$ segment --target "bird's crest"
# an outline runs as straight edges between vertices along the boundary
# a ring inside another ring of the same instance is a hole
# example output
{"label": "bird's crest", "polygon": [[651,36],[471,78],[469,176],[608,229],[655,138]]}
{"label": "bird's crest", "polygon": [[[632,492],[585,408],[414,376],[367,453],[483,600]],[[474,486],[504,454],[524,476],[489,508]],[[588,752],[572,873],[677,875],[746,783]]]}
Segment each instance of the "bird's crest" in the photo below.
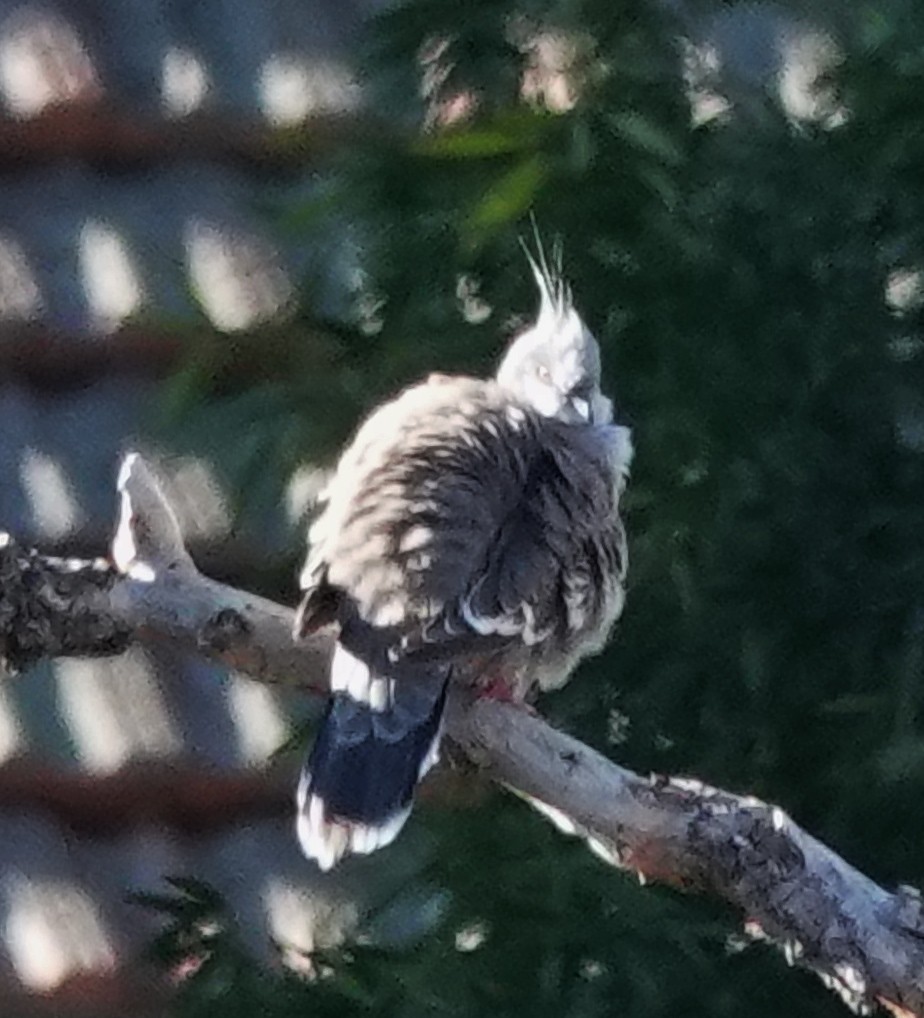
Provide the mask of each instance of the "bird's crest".
{"label": "bird's crest", "polygon": [[551,260],[547,258],[544,244],[534,215],[531,215],[531,221],[535,254],[530,249],[530,245],[520,236],[520,243],[531,269],[540,292],[541,301],[538,324],[548,322],[559,321],[573,309],[572,293],[563,276],[563,251],[561,239],[557,237],[552,244]]}

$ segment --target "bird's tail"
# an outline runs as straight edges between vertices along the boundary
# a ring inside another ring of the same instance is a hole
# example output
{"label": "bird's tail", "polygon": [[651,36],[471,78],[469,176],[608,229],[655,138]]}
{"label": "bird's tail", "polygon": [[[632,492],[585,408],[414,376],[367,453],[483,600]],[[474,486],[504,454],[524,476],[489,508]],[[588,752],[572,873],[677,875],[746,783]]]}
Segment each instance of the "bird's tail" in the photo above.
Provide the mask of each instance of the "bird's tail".
{"label": "bird's tail", "polygon": [[338,642],[331,665],[331,697],[312,750],[302,772],[297,791],[297,834],[303,852],[327,871],[347,854],[367,854],[393,841],[409,816],[415,785],[437,761],[441,720],[445,702],[448,670],[430,666],[425,672],[418,667],[395,678],[376,672]]}

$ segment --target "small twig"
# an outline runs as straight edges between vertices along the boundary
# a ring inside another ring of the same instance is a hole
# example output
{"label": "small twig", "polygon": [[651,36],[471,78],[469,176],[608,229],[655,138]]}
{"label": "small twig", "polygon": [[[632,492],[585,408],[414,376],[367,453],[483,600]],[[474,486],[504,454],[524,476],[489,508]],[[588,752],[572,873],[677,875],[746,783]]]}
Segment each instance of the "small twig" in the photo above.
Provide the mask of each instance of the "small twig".
{"label": "small twig", "polygon": [[150,468],[138,453],[130,453],[124,458],[117,481],[117,490],[120,496],[120,508],[117,528],[112,544],[112,559],[118,572],[144,582],[151,582],[164,572],[193,574],[196,568],[186,549],[177,517]]}

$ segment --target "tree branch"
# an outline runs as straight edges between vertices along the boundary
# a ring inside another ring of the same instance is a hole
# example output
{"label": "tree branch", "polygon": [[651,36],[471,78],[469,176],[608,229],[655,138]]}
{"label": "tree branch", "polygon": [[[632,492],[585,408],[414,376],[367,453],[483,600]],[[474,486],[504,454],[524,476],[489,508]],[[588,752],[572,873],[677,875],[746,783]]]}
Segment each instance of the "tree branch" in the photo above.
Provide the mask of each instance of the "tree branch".
{"label": "tree branch", "polygon": [[[635,871],[640,878],[715,894],[744,914],[747,934],[779,945],[789,962],[812,969],[856,1011],[867,1014],[878,1002],[902,1018],[924,1018],[924,916],[919,892],[904,887],[891,894],[804,831],[777,807],[682,779],[634,775],[515,704],[473,699],[468,691],[455,690],[447,713],[447,735],[477,767],[539,809],[565,832],[580,837],[606,862]],[[119,480],[121,515],[110,562],[57,559],[19,549],[7,535],[0,535],[0,653],[14,669],[45,655],[114,655],[134,639],[166,641],[221,662],[262,681],[290,684],[321,693],[325,686],[331,636],[323,634],[299,646],[291,641],[292,612],[288,608],[208,579],[197,571],[184,547],[173,513],[145,463],[135,455],[126,458]]]}

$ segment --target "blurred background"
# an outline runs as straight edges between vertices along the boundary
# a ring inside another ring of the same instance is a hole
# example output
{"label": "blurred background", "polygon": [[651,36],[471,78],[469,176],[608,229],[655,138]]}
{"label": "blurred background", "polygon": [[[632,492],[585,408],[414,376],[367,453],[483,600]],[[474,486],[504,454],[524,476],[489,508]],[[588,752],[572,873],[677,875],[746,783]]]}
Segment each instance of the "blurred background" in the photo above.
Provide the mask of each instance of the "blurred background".
{"label": "blurred background", "polygon": [[[304,524],[333,455],[372,404],[430,369],[489,372],[510,336],[535,311],[535,294],[518,245],[532,209],[546,238],[560,236],[579,305],[603,344],[608,388],[636,430],[637,460],[627,508],[632,563],[629,605],[610,649],[540,707],[550,720],[636,770],[681,773],[770,799],[880,882],[924,883],[924,471],[924,177],[924,13],[914,0],[464,0],[0,0],[0,527],[48,552],[103,554],[113,525],[118,456],[138,446],[161,465],[199,565],[211,575],[293,604]],[[300,749],[317,704],[162,649],[138,648],[115,660],[54,660],[0,686],[0,995],[4,1015],[547,1015],[843,1015],[841,1002],[769,949],[744,943],[740,918],[709,902],[637,885],[550,828],[523,804],[461,772],[435,777],[398,844],[323,878],[295,850],[290,791]]]}

